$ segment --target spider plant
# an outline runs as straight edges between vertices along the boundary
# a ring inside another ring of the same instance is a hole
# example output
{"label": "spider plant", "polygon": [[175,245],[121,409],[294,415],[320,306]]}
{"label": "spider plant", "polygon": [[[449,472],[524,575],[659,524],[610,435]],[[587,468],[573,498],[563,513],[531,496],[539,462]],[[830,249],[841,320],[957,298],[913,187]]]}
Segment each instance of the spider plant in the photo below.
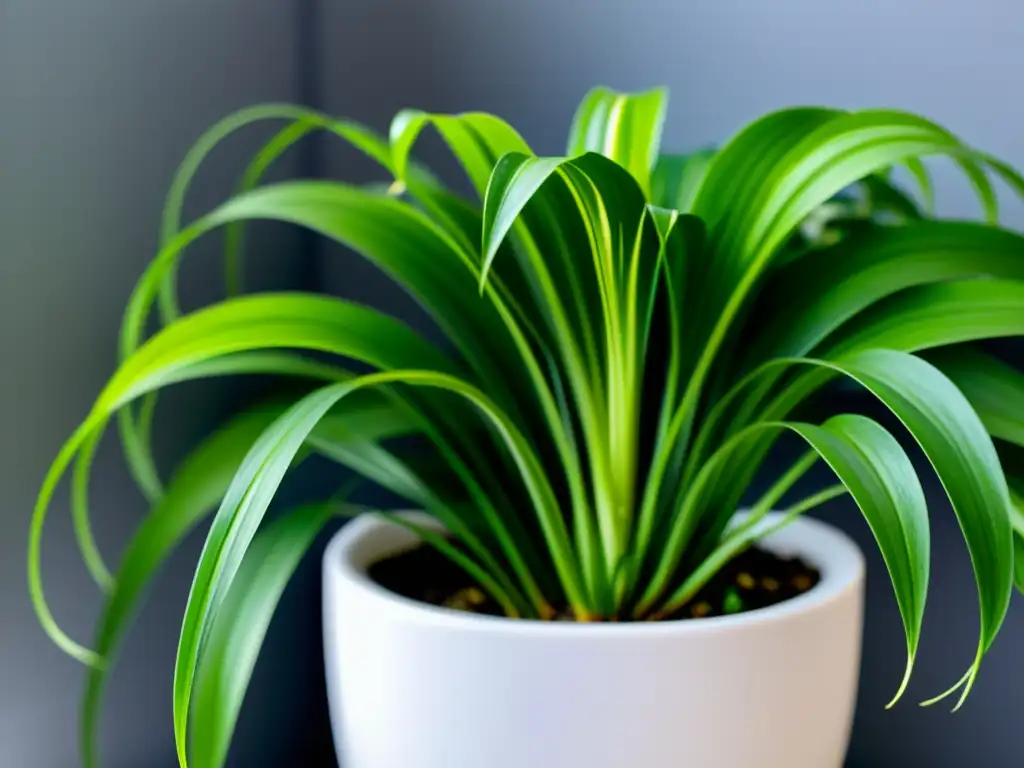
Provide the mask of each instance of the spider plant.
{"label": "spider plant", "polygon": [[[111,664],[155,570],[189,529],[215,510],[185,610],[174,675],[174,729],[180,765],[222,765],[250,673],[277,599],[303,553],[329,517],[362,511],[340,498],[285,513],[261,529],[268,507],[288,470],[311,453],[325,456],[436,516],[451,535],[442,537],[395,516],[464,568],[513,617],[544,620],[566,612],[578,621],[655,620],[671,616],[727,561],[769,531],[765,515],[818,460],[833,469],[837,483],[787,507],[782,522],[846,493],[863,513],[889,571],[906,634],[906,688],[917,650],[929,577],[929,519],[921,484],[905,449],[884,426],[860,414],[839,414],[817,424],[799,416],[804,403],[834,380],[852,380],[891,410],[938,474],[963,531],[979,593],[979,641],[960,681],[934,699],[967,694],[1007,612],[1024,521],[993,442],[1024,444],[1023,375],[968,344],[1024,333],[1024,237],[998,227],[993,176],[1024,193],[1024,178],[921,116],[890,110],[786,109],[758,119],[717,149],[679,156],[659,152],[666,91],[624,94],[598,88],[577,109],[565,157],[537,157],[514,129],[491,114],[398,113],[385,140],[361,125],[290,106],[257,107],[226,118],[198,141],[174,180],[163,220],[162,246],[131,295],[120,335],[121,363],[88,415],[60,451],[43,483],[31,526],[28,581],[43,628],[62,649],[91,667],[82,707],[85,765],[97,764],[96,724]],[[425,308],[449,341],[439,346],[382,311],[331,297],[299,293],[239,294],[244,221],[288,221],[345,245],[384,270]],[[187,379],[275,373],[305,387],[298,399],[261,405],[236,416],[202,443],[165,485],[149,450],[157,390]],[[47,509],[64,474],[71,473],[72,515],[84,560],[107,596],[92,649],[81,645],[59,628],[42,593],[40,546]],[[87,501],[91,460],[102,434],[116,419],[130,468],[152,507],[112,574],[91,534]],[[237,128],[270,119],[287,121],[246,170],[237,195],[186,227],[180,217],[188,186],[206,154]],[[378,162],[385,182],[368,188],[328,180],[259,184],[274,159],[314,130],[328,132]],[[174,293],[177,262],[195,240],[225,227],[228,299],[184,315]],[[989,223],[934,220],[929,214],[931,186],[921,158],[945,155],[961,168],[977,192]],[[426,128],[437,131],[467,174],[478,201],[456,196],[411,157]],[[740,518],[734,516],[775,441],[795,434],[808,448]],[[920,182],[923,207],[893,181],[896,168]],[[149,338],[145,329],[155,307],[163,325]]]}

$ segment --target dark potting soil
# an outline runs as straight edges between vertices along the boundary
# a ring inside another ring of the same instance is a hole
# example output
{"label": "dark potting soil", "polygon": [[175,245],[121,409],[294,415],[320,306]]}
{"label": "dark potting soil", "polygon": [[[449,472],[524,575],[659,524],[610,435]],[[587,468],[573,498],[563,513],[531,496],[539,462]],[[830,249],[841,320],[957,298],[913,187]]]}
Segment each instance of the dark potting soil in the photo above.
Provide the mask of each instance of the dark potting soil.
{"label": "dark potting soil", "polygon": [[[809,590],[820,581],[820,571],[799,558],[782,557],[756,546],[742,553],[726,565],[682,608],[664,619],[698,618],[743,612],[775,605]],[[435,549],[423,545],[375,563],[368,570],[369,577],[383,587],[402,596],[429,604],[488,615],[503,615],[501,609],[468,574]]]}

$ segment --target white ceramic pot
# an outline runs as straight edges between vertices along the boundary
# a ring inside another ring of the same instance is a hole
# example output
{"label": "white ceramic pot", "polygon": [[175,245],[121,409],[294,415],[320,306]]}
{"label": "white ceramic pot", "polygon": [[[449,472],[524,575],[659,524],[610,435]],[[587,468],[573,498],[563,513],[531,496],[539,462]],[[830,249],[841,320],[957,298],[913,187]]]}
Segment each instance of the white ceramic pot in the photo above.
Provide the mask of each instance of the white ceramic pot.
{"label": "white ceramic pot", "polygon": [[812,519],[799,519],[763,542],[780,554],[799,554],[822,571],[822,581],[807,593],[773,607],[725,617],[655,623],[589,625],[518,620],[473,615],[425,605],[390,593],[367,578],[364,571],[376,560],[410,547],[416,541],[406,529],[366,516],[345,526],[330,543],[323,563],[326,670],[333,731],[341,768],[839,768],[847,747],[857,686],[862,628],[863,558],[856,545],[837,529]]}

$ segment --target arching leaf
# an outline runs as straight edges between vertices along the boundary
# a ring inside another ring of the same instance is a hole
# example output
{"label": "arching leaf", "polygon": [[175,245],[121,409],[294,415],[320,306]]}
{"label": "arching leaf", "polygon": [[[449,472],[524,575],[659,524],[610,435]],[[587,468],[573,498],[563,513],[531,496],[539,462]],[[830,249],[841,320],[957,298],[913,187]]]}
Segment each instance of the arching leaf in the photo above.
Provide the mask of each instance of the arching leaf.
{"label": "arching leaf", "polygon": [[226,760],[230,743],[251,675],[278,602],[299,563],[328,519],[337,511],[337,504],[312,504],[292,511],[275,521],[256,536],[240,567],[238,577],[212,627],[205,642],[197,672],[191,720],[192,724],[191,763],[199,768],[222,768]]}
{"label": "arching leaf", "polygon": [[992,436],[1024,447],[1024,373],[990,355],[967,346],[944,348],[927,353],[926,358],[950,378],[967,398]]}
{"label": "arching leaf", "polygon": [[699,189],[706,176],[715,153],[714,148],[707,147],[686,155],[663,154],[658,157],[652,176],[650,200],[655,205],[685,213],[690,212]]}
{"label": "arching leaf", "polygon": [[[681,555],[687,518],[701,508],[701,499],[714,497],[713,482],[719,467],[735,459],[735,449],[760,432],[789,430],[799,435],[827,462],[853,497],[870,527],[889,571],[905,630],[908,656],[904,677],[892,703],[901,697],[910,679],[920,637],[929,578],[930,546],[927,505],[919,480],[909,459],[897,441],[882,427],[872,420],[857,415],[843,415],[832,418],[822,426],[793,422],[766,423],[753,426],[722,447],[704,466],[680,515],[680,527],[672,531],[677,540],[669,542],[668,556],[652,584],[647,597],[650,602],[659,582],[659,574],[667,574]],[[664,601],[663,612],[670,613],[691,598],[728,556],[733,556],[743,547],[753,542],[756,517],[743,525],[751,535],[724,543]]]}
{"label": "arching leaf", "polygon": [[596,152],[614,161],[631,173],[646,195],[651,191],[651,174],[658,156],[668,96],[665,88],[659,88],[639,93],[620,93],[600,86],[591,90],[578,107],[571,126],[567,154],[570,158],[587,152]]}
{"label": "arching leaf", "polygon": [[763,291],[771,302],[751,318],[761,325],[751,354],[754,359],[805,355],[846,321],[882,299],[912,286],[982,277],[1024,280],[1024,238],[1014,233],[968,222],[924,221],[900,227],[875,228],[797,262],[773,275]]}

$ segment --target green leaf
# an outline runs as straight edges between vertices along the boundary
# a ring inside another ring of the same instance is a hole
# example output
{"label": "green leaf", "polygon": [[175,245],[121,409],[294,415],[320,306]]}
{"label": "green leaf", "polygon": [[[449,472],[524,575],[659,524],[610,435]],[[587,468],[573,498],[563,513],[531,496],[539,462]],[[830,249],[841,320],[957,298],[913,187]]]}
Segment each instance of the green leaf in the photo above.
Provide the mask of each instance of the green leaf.
{"label": "green leaf", "polygon": [[[741,316],[746,301],[774,257],[809,213],[860,178],[882,171],[892,165],[928,155],[944,153],[960,160],[966,171],[975,167],[978,157],[943,128],[914,115],[886,109],[849,113],[817,109],[796,109],[770,115],[746,128],[716,155],[693,208],[695,213],[704,218],[711,231],[721,234],[713,259],[703,274],[705,298],[696,314],[696,337],[704,342],[682,403],[680,419],[684,426],[698,407],[707,376],[736,319]],[[682,439],[688,439],[688,430],[683,429]]]}
{"label": "green leaf", "polygon": [[[595,390],[581,360],[586,343],[569,323],[564,307],[572,304],[550,277],[542,254],[532,252],[530,266],[538,282],[544,286],[544,297],[581,416],[584,436],[596,478],[596,514],[604,555],[603,569],[610,576],[623,554],[633,502],[639,421],[640,365],[646,345],[661,256],[657,225],[648,211],[638,185],[617,164],[597,154],[589,153],[573,159],[542,159],[513,154],[505,156],[496,167],[485,200],[483,241],[484,277],[501,243],[526,209],[556,176],[572,191],[575,210],[563,211],[562,218],[581,218],[587,225],[594,273],[583,278],[597,283],[604,336],[603,358],[607,361],[607,415],[603,415],[603,392]],[[580,503],[573,506],[579,539],[589,545],[592,537]],[[594,553],[581,548],[581,560],[593,563]]]}
{"label": "green leaf", "polygon": [[157,571],[180,541],[195,524],[213,509],[226,490],[237,468],[255,439],[283,412],[283,407],[275,408],[262,407],[240,415],[209,437],[193,451],[171,480],[161,501],[146,518],[135,533],[124,554],[116,578],[116,587],[107,599],[97,625],[95,649],[104,663],[90,668],[82,703],[82,742],[83,764],[88,768],[99,765],[98,730],[103,694],[119,648],[129,628],[143,594]]}
{"label": "green leaf", "polygon": [[695,198],[707,174],[716,151],[714,148],[708,147],[686,155],[662,155],[658,157],[654,170],[651,183],[651,202],[655,205],[688,214],[692,209]]}
{"label": "green leaf", "polygon": [[798,431],[822,456],[849,490],[871,529],[889,573],[905,630],[908,657],[905,673],[899,689],[890,703],[890,707],[902,696],[910,679],[916,656],[923,620],[930,571],[930,543],[927,505],[922,487],[911,462],[895,438],[874,421],[857,415],[842,415],[829,420],[819,429],[808,426]]}
{"label": "green leaf", "polygon": [[1024,447],[1024,374],[993,356],[967,346],[958,346],[930,351],[925,357],[950,378],[966,397],[992,436]]}
{"label": "green leaf", "polygon": [[[472,339],[469,344],[460,344],[469,362],[487,383],[490,390],[510,413],[517,413],[524,400],[518,392],[528,393],[532,383],[544,399],[544,378],[531,363],[529,346],[508,310],[491,290],[486,302],[461,289],[456,278],[460,276],[473,281],[476,271],[471,255],[461,251],[457,243],[420,213],[403,203],[334,184],[295,184],[267,187],[236,198],[182,234],[177,241],[163,250],[134,293],[124,342],[130,349],[137,339],[152,298],[152,285],[187,243],[207,229],[236,220],[265,217],[305,224],[375,257],[422,293],[431,288],[431,306],[442,325],[457,342]],[[439,409],[444,416],[435,426],[449,425],[442,437],[461,446],[475,471],[484,476],[488,471],[478,450],[467,444],[458,426],[460,414]],[[438,370],[438,365],[423,361],[412,366]],[[446,326],[462,315],[466,322],[452,329]],[[513,389],[512,383],[522,379],[528,373],[528,381]],[[526,372],[519,360],[525,357]]]}
{"label": "green leaf", "polygon": [[[284,416],[308,426],[303,430],[289,430],[278,418],[252,446],[225,494],[206,540],[190,593],[180,638],[174,680],[174,723],[179,762],[183,768],[188,765],[186,729],[192,702],[192,690],[200,654],[200,645],[209,635],[212,620],[221,609],[247,550],[278,486],[312,428],[341,397],[326,397],[325,392],[333,393],[339,387],[349,392],[351,384],[339,384],[316,392],[288,410]],[[274,455],[278,460],[268,468],[261,483],[255,482],[264,464]]]}
{"label": "green leaf", "polygon": [[519,153],[510,153],[501,157],[494,168],[485,194],[482,233],[482,250],[483,258],[480,276],[481,292],[486,283],[489,271],[500,246],[526,206],[537,193],[541,186],[567,162],[564,158],[541,158]]}
{"label": "green leaf", "polygon": [[571,157],[590,152],[596,152],[616,162],[631,173],[645,193],[649,193],[651,185],[650,177],[658,156],[668,96],[667,89],[658,88],[635,94],[620,93],[604,87],[591,89],[579,106],[573,120],[566,154]]}
{"label": "green leaf", "polygon": [[[237,186],[236,193],[244,193],[258,186],[275,161],[306,136],[318,130],[325,130],[358,149],[382,166],[389,176],[394,175],[390,163],[390,150],[386,140],[364,126],[345,120],[332,120],[321,117],[310,116],[301,120],[297,120],[284,128],[269,141],[252,160],[243,174]],[[242,289],[241,265],[243,241],[243,227],[241,223],[229,225],[225,234],[225,282],[228,296],[238,295]],[[171,241],[169,236],[164,242]]]}
{"label": "green leaf", "polygon": [[[418,461],[404,460],[394,453],[368,441],[352,441],[348,424],[334,420],[329,416],[317,425],[307,441],[318,453],[351,469],[360,475],[401,496],[434,516],[455,537],[465,542],[485,566],[496,572],[501,572],[501,566],[489,554],[474,528],[483,527],[484,538],[494,533],[495,546],[502,549],[531,604],[529,608],[516,608],[517,612],[535,612],[537,617],[546,617],[552,612],[533,574],[540,572],[540,558],[518,519],[513,515],[501,515],[474,477],[455,455],[442,449],[440,458],[447,463],[447,471],[425,473],[412,464],[425,465],[422,447],[418,452]],[[502,589],[514,594],[517,588],[499,575]],[[414,421],[431,437],[436,437],[425,420]],[[463,484],[468,491],[468,496],[459,493]],[[440,547],[445,552],[451,551],[451,547]]]}
{"label": "green leaf", "polygon": [[969,152],[956,138],[939,126],[915,115],[889,110],[869,110],[850,114],[837,113],[810,132],[794,134],[785,141],[791,148],[782,164],[771,169],[766,178],[745,179],[746,184],[770,182],[757,193],[756,201],[747,212],[750,230],[743,228],[735,236],[744,236],[741,262],[756,264],[770,255],[811,211],[840,191],[861,178],[894,164],[932,154],[947,153],[959,158]]}
{"label": "green leaf", "polygon": [[[196,174],[208,156],[227,138],[239,130],[252,124],[269,120],[287,120],[291,123],[271,140],[254,161],[243,177],[242,188],[255,184],[275,158],[309,132],[317,129],[330,131],[377,162],[387,170],[392,171],[387,143],[365,126],[352,121],[337,119],[311,109],[284,104],[268,104],[243,109],[225,117],[205,132],[189,151],[176,173],[164,206],[161,234],[161,245],[167,246],[182,229],[182,213],[187,195]],[[174,291],[174,279],[168,279],[161,288],[161,304],[164,322],[169,322],[180,315]]]}
{"label": "green leaf", "polygon": [[965,678],[959,706],[972,688],[982,656],[991,645],[1005,617],[1012,588],[1013,552],[1009,492],[995,448],[980,419],[962,393],[935,367],[915,356],[893,351],[876,349],[844,355],[834,363],[835,369],[854,379],[871,391],[894,412],[918,442],[934,468],[949,497],[968,546],[979,593],[981,630],[976,657]]}
{"label": "green leaf", "polygon": [[[963,685],[961,704],[973,685],[982,655],[991,645],[1005,616],[1012,584],[1013,563],[1009,497],[1005,478],[993,444],[980,418],[957,387],[936,368],[920,358],[902,352],[867,347],[859,350],[852,349],[824,360],[782,359],[762,369],[798,363],[809,364],[823,370],[799,380],[759,414],[758,421],[771,422],[784,417],[837,372],[849,377],[868,389],[899,418],[926,454],[948,494],[969,550],[979,592],[981,631],[976,659],[960,683],[942,696],[948,695]],[[738,482],[735,476],[724,473],[721,491],[708,506],[712,511],[733,509],[750,479]],[[737,465],[753,469],[759,465],[772,441],[760,441],[754,452],[734,458]],[[711,533],[724,527],[723,523],[710,527]]]}
{"label": "green leaf", "polygon": [[[116,587],[107,598],[97,624],[95,651],[104,662],[89,669],[82,707],[82,737],[83,759],[86,768],[98,765],[98,727],[103,695],[118,652],[148,586],[171,553],[189,531],[214,509],[226,491],[237,469],[254,442],[285,410],[284,404],[263,404],[241,413],[209,436],[182,463],[168,484],[165,494],[135,532],[123,556],[114,581]],[[410,432],[415,427],[396,409],[370,390],[352,396],[327,415],[317,429],[331,435],[332,444],[338,447],[346,446],[355,456],[378,440]]]}
{"label": "green leaf", "polygon": [[[959,288],[922,285],[980,277],[1024,278],[1024,239],[1013,233],[971,223],[924,221],[897,228],[875,228],[796,262],[773,275],[764,289],[765,300],[753,310],[749,324],[761,323],[761,329],[749,328],[754,338],[738,371],[745,372],[768,358],[805,355],[832,338],[832,349],[883,347],[912,351],[967,339],[1013,334],[1020,325],[1012,300],[1005,310],[990,314],[989,280]],[[785,373],[780,368],[774,376],[764,377],[737,418],[743,424]],[[959,322],[963,310],[978,322],[974,325]],[[1016,289],[993,287],[995,294],[1010,296]],[[947,311],[957,314],[933,320]]]}
{"label": "green leaf", "polygon": [[[175,736],[180,764],[187,767],[186,749],[188,716],[200,645],[236,577],[242,559],[280,483],[297,451],[324,415],[344,397],[361,388],[397,382],[444,389],[460,395],[473,403],[498,431],[516,461],[530,492],[553,558],[572,606],[585,606],[578,579],[578,570],[557,503],[539,460],[514,424],[482,393],[454,377],[423,371],[397,371],[368,375],[352,381],[326,387],[302,399],[271,426],[253,446],[231,484],[214,519],[198,565],[182,627],[175,672],[174,693]],[[481,572],[484,587],[500,597],[500,587]]]}
{"label": "green leaf", "polygon": [[759,361],[772,356],[784,357],[805,355],[843,323],[884,298],[913,286],[985,276],[1024,280],[1024,237],[1007,231],[967,222],[923,221],[899,227],[874,228],[796,262],[772,276],[763,291],[771,302],[752,317],[765,325],[752,344],[752,358]]}
{"label": "green leaf", "polygon": [[[910,352],[932,349],[969,341],[1018,335],[1024,332],[1024,314],[1021,309],[1024,298],[1024,282],[989,279],[967,281],[914,287],[890,298],[857,315],[837,332],[824,356],[832,360],[857,351],[881,348]],[[812,371],[798,378],[778,395],[773,403],[765,407],[768,413],[785,414],[828,381],[829,376],[819,371]],[[762,386],[749,397],[738,423],[742,424],[750,414],[757,413],[762,398],[778,378],[779,370],[793,363],[782,360],[766,364],[749,375],[751,379],[762,379]],[[773,375],[766,378],[769,368]]]}
{"label": "green leaf", "polygon": [[[1024,374],[996,358],[970,347],[959,346],[928,352],[927,359],[946,374],[967,398],[992,436],[1018,446],[1024,446],[1024,417],[1021,412],[1024,401]],[[1024,481],[1013,475],[1012,470],[1007,469],[1010,492],[1010,514],[1015,533],[1015,581],[1019,588],[1023,584],[1021,574],[1024,567],[1019,554],[1021,538],[1024,534]]]}
{"label": "green leaf", "polygon": [[508,404],[510,383],[522,380],[522,368],[513,364],[517,356],[503,321],[491,303],[480,301],[473,289],[478,275],[472,262],[446,234],[413,208],[392,198],[376,196],[359,189],[328,182],[297,182],[263,187],[234,198],[183,232],[156,257],[134,292],[123,324],[122,347],[126,352],[137,349],[155,292],[168,268],[177,261],[180,251],[203,233],[229,223],[253,219],[271,219],[298,224],[318,232],[360,252],[409,289],[433,315],[479,373],[487,378],[499,401]]}
{"label": "green leaf", "polygon": [[[30,592],[36,612],[45,630],[64,651],[88,664],[97,663],[96,654],[70,639],[54,621],[43,592],[40,561],[42,533],[49,503],[64,472],[78,453],[103,430],[108,420],[121,408],[148,392],[189,377],[188,369],[196,364],[201,375],[210,359],[252,350],[277,347],[316,350],[351,357],[382,368],[422,368],[458,374],[459,369],[450,359],[401,323],[372,310],[327,297],[265,294],[230,300],[187,316],[165,328],[122,364],[94,405],[88,417],[64,445],[45,478],[31,521],[28,563]],[[447,410],[437,412],[453,419],[458,415]]]}
{"label": "green leaf", "polygon": [[482,198],[487,188],[491,172],[500,157],[509,152],[532,154],[528,145],[512,127],[495,116],[479,112],[454,115],[431,114],[408,108],[398,113],[391,123],[390,136],[392,162],[398,179],[406,181],[409,176],[411,150],[422,132],[428,125],[434,126],[466,172],[475,190]]}
{"label": "green leaf", "polygon": [[[496,291],[489,290],[483,302],[474,290],[478,274],[474,256],[462,250],[458,242],[421,212],[403,202],[334,183],[304,182],[263,187],[231,200],[183,232],[156,257],[134,292],[123,324],[122,347],[131,350],[138,346],[160,277],[178,260],[180,251],[201,234],[216,227],[238,221],[263,218],[303,225],[358,251],[387,272],[412,293],[432,315],[503,409],[532,425],[540,423],[536,401],[529,396],[535,388],[545,406],[545,385],[535,360],[531,362],[529,342]],[[456,428],[445,432],[446,439],[462,449],[477,471],[487,472]],[[534,427],[530,435],[540,443],[546,438],[544,432]]]}
{"label": "green leaf", "polygon": [[[165,203],[162,222],[161,243],[166,246],[181,231],[182,213],[187,195],[196,174],[208,155],[234,133],[254,123],[285,118],[291,122],[268,142],[249,165],[239,184],[240,192],[256,185],[272,163],[292,145],[314,130],[328,130],[379,163],[390,172],[390,153],[386,142],[364,126],[351,121],[334,119],[315,111],[290,105],[270,104],[241,110],[219,121],[200,138],[189,152],[176,173]],[[118,417],[127,466],[148,501],[156,501],[162,493],[162,486],[150,448],[149,430],[157,400],[155,392],[143,402],[137,424],[132,409],[125,409]],[[225,250],[225,277],[229,296],[240,292],[242,232],[238,223],[227,227]],[[176,286],[176,274],[173,268],[166,273],[159,291],[162,321],[167,323],[180,315]]]}
{"label": "green leaf", "polygon": [[113,411],[131,399],[172,381],[182,366],[248,350],[275,348],[297,348],[326,352],[359,360],[381,368],[416,368],[460,374],[459,365],[402,323],[374,310],[338,299],[307,294],[258,294],[228,300],[186,316],[161,331],[122,364],[100,397],[97,406]]}
{"label": "green leaf", "polygon": [[915,351],[970,341],[1024,335],[1024,281],[984,279],[919,286],[892,297],[859,315],[843,327],[829,353],[830,357],[851,350],[871,347]]}
{"label": "green leaf", "polygon": [[245,556],[235,581],[203,644],[201,658],[197,671],[191,717],[192,727],[191,755],[193,765],[203,768],[223,768],[233,733],[250,678],[276,607],[290,579],[319,532],[336,509],[334,504],[314,504],[292,511],[279,518],[257,535]]}
{"label": "green leaf", "polygon": [[913,157],[906,160],[903,164],[906,169],[915,180],[920,190],[924,206],[929,215],[933,215],[935,208],[935,199],[934,186],[927,169],[923,162],[919,158]]}
{"label": "green leaf", "polygon": [[[719,468],[735,458],[735,450],[759,432],[788,429],[798,434],[826,461],[849,491],[869,524],[890,574],[906,635],[908,659],[904,677],[892,703],[901,697],[910,679],[919,642],[929,579],[930,547],[927,505],[920,482],[908,457],[894,437],[874,421],[858,415],[842,415],[832,418],[820,427],[811,424],[768,422],[754,425],[725,444],[704,466],[680,515],[684,525],[690,511],[700,509],[702,499],[712,498],[714,479]],[[743,525],[743,533],[724,543],[666,601],[662,612],[670,613],[691,598],[717,569],[756,538],[756,525],[766,511],[765,506]],[[673,531],[678,540],[669,544],[675,551],[669,562],[674,562],[681,550],[683,528]],[[653,589],[646,598],[649,605]],[[660,573],[670,573],[664,566]],[[729,482],[726,474],[721,481]]]}
{"label": "green leaf", "polygon": [[[165,378],[164,385],[191,379],[203,379],[227,375],[264,374],[304,377],[327,380],[343,380],[351,376],[348,372],[331,365],[280,352],[246,352],[213,359],[177,371]],[[92,531],[88,506],[89,482],[95,452],[103,431],[97,431],[86,443],[76,458],[71,503],[72,517],[79,546],[88,569],[97,583],[106,590],[113,588],[113,581],[96,544]],[[126,441],[138,435],[133,431],[126,431],[128,424],[123,418],[118,424],[122,429],[122,436]],[[119,417],[129,411],[128,407],[119,412]]]}

